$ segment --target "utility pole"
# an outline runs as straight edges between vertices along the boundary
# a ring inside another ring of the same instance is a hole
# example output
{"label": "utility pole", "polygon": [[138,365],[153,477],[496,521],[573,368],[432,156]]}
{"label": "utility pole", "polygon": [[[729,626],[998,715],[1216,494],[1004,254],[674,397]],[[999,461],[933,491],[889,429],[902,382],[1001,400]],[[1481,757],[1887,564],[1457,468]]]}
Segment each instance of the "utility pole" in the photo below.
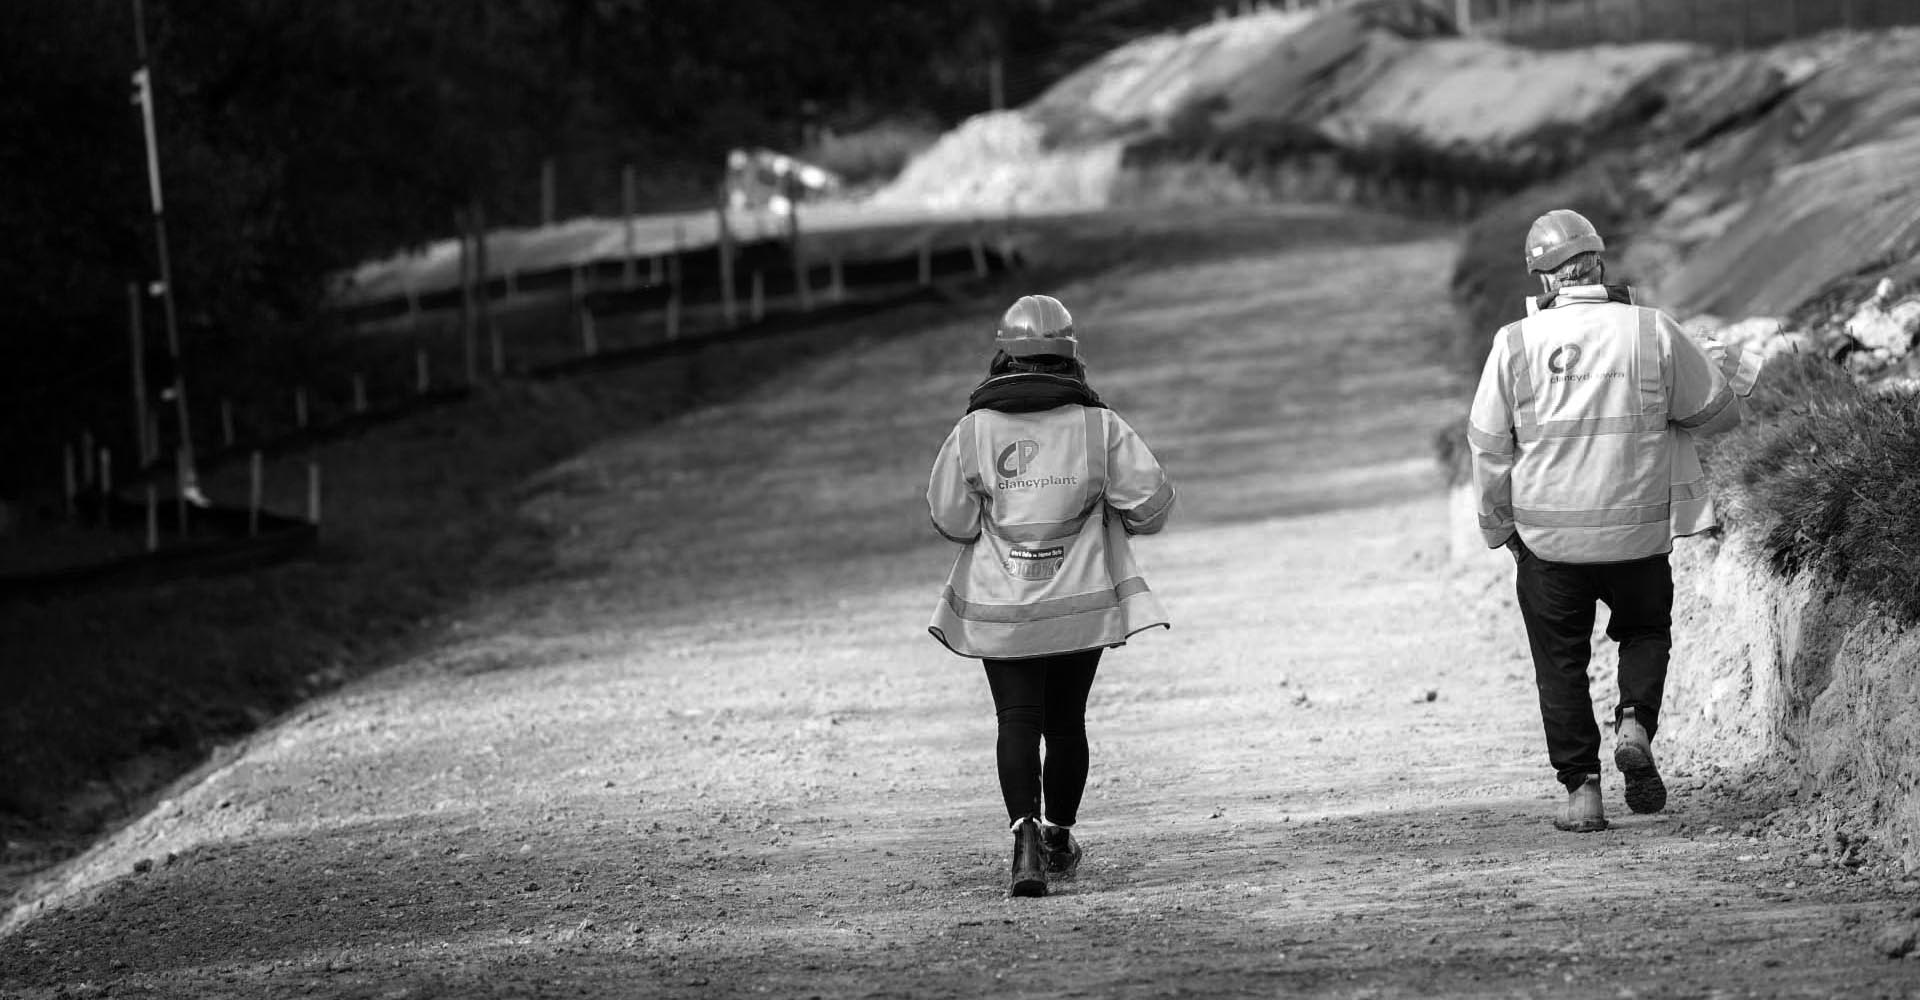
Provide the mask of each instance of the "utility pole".
{"label": "utility pole", "polygon": [[149,180],[160,275],[157,289],[162,301],[167,343],[173,370],[172,392],[178,427],[178,489],[182,497],[202,506],[206,502],[199,490],[177,320],[159,167],[153,93],[149,66],[143,0],[133,0],[139,67],[132,76],[134,91],[133,100],[142,110]]}

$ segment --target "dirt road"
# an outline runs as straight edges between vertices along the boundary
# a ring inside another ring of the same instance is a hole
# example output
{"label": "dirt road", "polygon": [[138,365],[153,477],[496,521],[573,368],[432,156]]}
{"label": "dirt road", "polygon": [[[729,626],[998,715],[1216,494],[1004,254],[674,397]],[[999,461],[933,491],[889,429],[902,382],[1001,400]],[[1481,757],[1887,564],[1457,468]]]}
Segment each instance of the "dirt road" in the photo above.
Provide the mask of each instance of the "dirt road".
{"label": "dirt road", "polygon": [[1080,830],[1089,853],[1079,878],[1044,899],[1005,899],[1006,836],[992,771],[993,718],[983,676],[922,631],[952,550],[924,525],[925,466],[980,370],[994,304],[788,376],[743,401],[606,443],[533,482],[502,487],[556,538],[551,571],[449,623],[415,660],[284,719],[67,871],[0,936],[0,992],[10,996],[823,996],[1920,996],[1920,965],[1886,958],[1875,937],[1920,907],[1920,887],[1805,863],[1813,847],[1781,835],[1742,836],[1756,806],[1706,774],[1677,773],[1667,814],[1630,816],[1608,775],[1609,832],[1576,837],[1548,825],[1560,793],[1545,765],[1529,670],[1499,562],[1449,560],[1444,495],[1428,451],[1432,430],[1460,414],[1462,388],[1426,346],[1447,322],[1448,233],[1376,217],[1278,209],[1160,215],[1113,223],[1103,239],[1117,266],[1056,291],[1076,312],[1096,386],[1151,442],[1183,490],[1172,528],[1138,548],[1176,623],[1107,655],[1089,710],[1095,768]]}

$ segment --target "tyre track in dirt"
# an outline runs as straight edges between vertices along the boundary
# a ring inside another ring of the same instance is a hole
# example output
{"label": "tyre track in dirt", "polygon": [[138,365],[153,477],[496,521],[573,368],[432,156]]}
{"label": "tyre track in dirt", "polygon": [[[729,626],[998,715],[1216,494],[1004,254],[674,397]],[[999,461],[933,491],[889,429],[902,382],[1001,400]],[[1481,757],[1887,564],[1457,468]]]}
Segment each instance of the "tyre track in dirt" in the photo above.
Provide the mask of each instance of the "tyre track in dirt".
{"label": "tyre track in dirt", "polygon": [[1445,498],[1429,453],[1432,430],[1461,414],[1464,389],[1439,363],[1451,234],[1372,215],[1283,208],[1153,213],[1083,221],[1069,248],[1101,245],[1113,267],[1055,290],[1079,317],[1095,385],[1151,442],[1183,491],[1171,528],[1138,549],[1176,624],[1108,654],[1089,709],[1094,768],[1081,828],[1089,852],[1080,877],[1042,900],[1005,899],[1005,832],[992,771],[992,708],[978,666],[945,653],[922,630],[951,552],[924,524],[925,466],[981,368],[995,304],[794,373],[746,399],[605,444],[514,490],[524,515],[553,531],[552,572],[472,608],[421,657],[281,720],[52,880],[0,937],[0,992],[10,996],[1243,996],[1915,996],[1914,964],[1881,958],[1870,932],[1920,902],[1912,886],[1799,867],[1795,843],[1733,834],[1752,807],[1705,777],[1674,773],[1675,805],[1658,817],[1629,816],[1608,776],[1609,833],[1565,836],[1547,823],[1560,794],[1543,759],[1528,662],[1499,562],[1449,558]]}

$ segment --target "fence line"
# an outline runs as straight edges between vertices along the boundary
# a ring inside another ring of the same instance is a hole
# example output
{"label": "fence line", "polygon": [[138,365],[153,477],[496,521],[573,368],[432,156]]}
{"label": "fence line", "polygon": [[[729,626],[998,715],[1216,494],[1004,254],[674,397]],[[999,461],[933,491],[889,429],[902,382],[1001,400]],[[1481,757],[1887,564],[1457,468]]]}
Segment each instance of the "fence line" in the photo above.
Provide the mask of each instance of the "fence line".
{"label": "fence line", "polygon": [[1909,0],[1449,0],[1458,21],[1471,33],[1500,37],[1514,43],[1557,47],[1662,40],[1690,41],[1718,47],[1743,48],[1767,46],[1836,30],[1873,30],[1920,24],[1920,5]]}

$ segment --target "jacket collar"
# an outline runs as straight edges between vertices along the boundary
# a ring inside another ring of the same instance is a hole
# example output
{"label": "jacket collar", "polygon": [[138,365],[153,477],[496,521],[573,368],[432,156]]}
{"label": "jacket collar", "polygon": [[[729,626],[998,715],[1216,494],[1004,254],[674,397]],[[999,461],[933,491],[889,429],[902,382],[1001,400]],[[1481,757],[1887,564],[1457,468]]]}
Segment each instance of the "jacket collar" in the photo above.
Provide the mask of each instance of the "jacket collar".
{"label": "jacket collar", "polygon": [[1539,296],[1534,300],[1537,311],[1562,305],[1580,303],[1617,302],[1627,304],[1635,304],[1635,295],[1630,285],[1592,285],[1567,285],[1552,293]]}

